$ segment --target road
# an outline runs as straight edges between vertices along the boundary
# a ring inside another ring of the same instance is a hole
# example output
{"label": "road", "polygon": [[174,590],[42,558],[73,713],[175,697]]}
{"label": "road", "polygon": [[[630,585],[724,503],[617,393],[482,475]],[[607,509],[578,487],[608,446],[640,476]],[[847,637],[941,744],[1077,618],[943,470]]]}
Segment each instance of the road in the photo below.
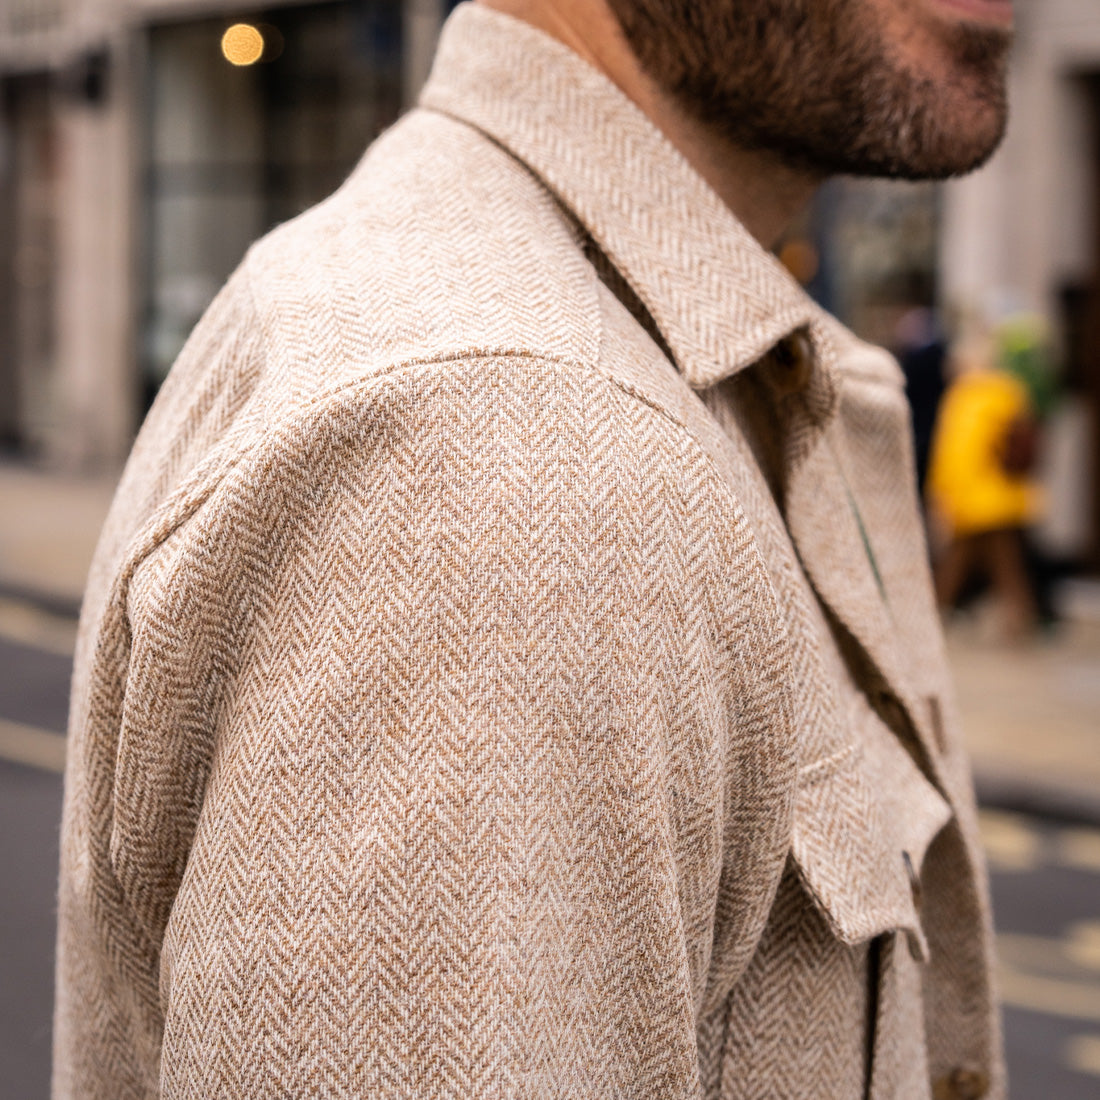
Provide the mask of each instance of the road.
{"label": "road", "polygon": [[[48,1093],[57,841],[61,796],[60,770],[73,629],[70,620],[0,597],[0,836],[0,1075],[0,1100],[45,1100]],[[1095,1100],[1100,1093],[1100,829],[1038,820],[986,809],[982,816],[998,923],[1007,1046],[1013,1100]]]}

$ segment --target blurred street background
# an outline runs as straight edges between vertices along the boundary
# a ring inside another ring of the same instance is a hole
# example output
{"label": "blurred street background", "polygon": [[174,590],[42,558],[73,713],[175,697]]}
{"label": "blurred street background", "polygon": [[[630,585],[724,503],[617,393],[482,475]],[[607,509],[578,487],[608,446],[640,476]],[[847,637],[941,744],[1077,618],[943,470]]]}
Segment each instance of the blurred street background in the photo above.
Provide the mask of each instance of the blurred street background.
{"label": "blurred street background", "polygon": [[[188,333],[253,239],[337,187],[372,139],[416,99],[448,0],[0,0],[0,1100],[44,1100],[48,1093],[55,879],[68,683],[81,592],[97,533],[134,433]],[[837,180],[828,184],[780,247],[780,258],[811,293],[862,336],[894,350],[905,373],[913,414],[916,473],[927,496],[930,540],[966,733],[973,756],[993,877],[1013,1100],[1074,1100],[1100,1097],[1100,4],[1095,0],[1018,0],[1018,42],[1011,81],[1012,122],[1002,151],[977,175],[943,185]]]}

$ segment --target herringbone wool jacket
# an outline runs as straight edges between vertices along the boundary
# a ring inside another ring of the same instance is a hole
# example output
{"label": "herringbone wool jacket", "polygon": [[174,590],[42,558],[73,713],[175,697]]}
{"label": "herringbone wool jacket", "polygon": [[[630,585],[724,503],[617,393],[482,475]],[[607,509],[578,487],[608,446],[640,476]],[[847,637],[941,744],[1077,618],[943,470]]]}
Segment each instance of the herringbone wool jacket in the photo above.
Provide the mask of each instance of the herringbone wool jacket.
{"label": "herringbone wool jacket", "polygon": [[451,19],[422,105],[378,141],[339,193],[255,246],[195,331],[141,432],[94,562],[78,645],[63,826],[54,1097],[58,1099],[633,1098],[961,1098],[1003,1095],[986,894],[968,768],[958,735],[915,502],[905,401],[898,367],[817,308],[626,98],[562,45],[501,14],[465,5]]}

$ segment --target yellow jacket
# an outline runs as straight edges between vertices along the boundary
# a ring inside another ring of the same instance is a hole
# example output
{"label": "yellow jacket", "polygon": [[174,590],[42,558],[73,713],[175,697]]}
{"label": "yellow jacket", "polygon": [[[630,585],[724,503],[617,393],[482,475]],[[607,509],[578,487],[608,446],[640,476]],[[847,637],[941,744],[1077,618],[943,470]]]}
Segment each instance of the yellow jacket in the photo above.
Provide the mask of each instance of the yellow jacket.
{"label": "yellow jacket", "polygon": [[979,369],[960,376],[948,389],[938,415],[928,479],[928,494],[957,537],[1001,528],[1025,526],[1034,520],[1039,505],[1037,486],[1026,474],[1011,474],[1004,468],[1003,451],[1010,426],[1019,418],[1030,415],[1030,401],[1023,385],[1006,373],[992,369]]}

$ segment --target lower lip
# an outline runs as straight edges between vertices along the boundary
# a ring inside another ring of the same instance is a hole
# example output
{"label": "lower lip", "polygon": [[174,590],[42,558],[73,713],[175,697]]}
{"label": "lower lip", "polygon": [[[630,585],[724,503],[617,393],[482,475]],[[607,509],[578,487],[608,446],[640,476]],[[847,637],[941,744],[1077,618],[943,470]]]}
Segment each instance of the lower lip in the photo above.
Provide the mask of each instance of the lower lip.
{"label": "lower lip", "polygon": [[1013,26],[1014,20],[1013,0],[932,0],[938,6],[948,9],[960,17],[972,21],[1009,28]]}

